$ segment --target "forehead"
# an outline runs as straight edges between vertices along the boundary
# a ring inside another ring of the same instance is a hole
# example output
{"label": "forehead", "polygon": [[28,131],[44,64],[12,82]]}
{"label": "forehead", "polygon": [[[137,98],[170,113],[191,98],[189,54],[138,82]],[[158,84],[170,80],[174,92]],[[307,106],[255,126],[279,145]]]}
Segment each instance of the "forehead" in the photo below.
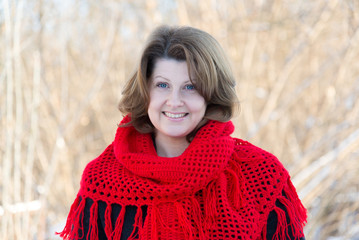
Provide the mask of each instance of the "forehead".
{"label": "forehead", "polygon": [[153,71],[152,78],[153,79],[159,78],[160,77],[164,78],[168,78],[168,80],[180,78],[182,79],[186,78],[186,80],[190,80],[190,76],[188,72],[188,66],[186,61],[180,61],[172,59],[171,59],[159,58],[161,59],[156,60]]}

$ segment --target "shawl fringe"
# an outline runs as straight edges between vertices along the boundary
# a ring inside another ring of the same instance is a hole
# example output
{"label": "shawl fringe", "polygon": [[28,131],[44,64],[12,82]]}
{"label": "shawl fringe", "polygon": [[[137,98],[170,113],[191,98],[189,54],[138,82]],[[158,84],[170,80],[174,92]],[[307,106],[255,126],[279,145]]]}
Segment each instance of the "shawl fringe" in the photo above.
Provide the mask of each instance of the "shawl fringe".
{"label": "shawl fringe", "polygon": [[64,239],[80,239],[84,237],[83,220],[84,215],[83,213],[85,206],[85,200],[78,196],[77,196],[72,205],[71,206],[66,223],[66,224],[62,232],[56,232],[56,235],[57,234]]}
{"label": "shawl fringe", "polygon": [[209,225],[215,222],[215,220],[218,215],[216,199],[217,199],[216,184],[213,180],[212,182],[210,182],[207,188],[203,190],[204,199],[205,203],[204,206],[204,210],[206,219],[206,223],[207,221]]}
{"label": "shawl fringe", "polygon": [[[110,204],[106,207],[105,214],[105,222],[106,222],[104,230],[107,238],[110,239],[112,238],[112,232],[113,232],[112,228],[112,223],[111,218],[112,208]],[[107,224],[110,223],[111,223],[111,224]]]}
{"label": "shawl fringe", "polygon": [[122,207],[118,217],[116,221],[115,228],[115,229],[112,234],[112,239],[120,239],[122,231],[126,209],[123,205]]}
{"label": "shawl fringe", "polygon": [[[134,225],[133,224],[134,229],[129,238],[128,239],[128,240],[132,240],[137,238],[137,236],[141,235],[143,228],[143,221],[142,214],[143,216],[142,208],[140,207],[138,207],[137,212],[135,216],[135,220]],[[135,230],[138,229],[137,231]]]}
{"label": "shawl fringe", "polygon": [[157,220],[159,217],[159,212],[157,207],[156,206],[152,206],[151,223],[151,239],[157,240],[158,238],[157,221]]}
{"label": "shawl fringe", "polygon": [[[83,224],[84,220],[84,211],[86,203],[86,198],[82,198],[78,195],[72,204],[64,229],[60,232],[55,233],[64,239],[70,240],[87,239],[95,240],[99,239],[98,230],[99,229],[98,222],[98,201],[94,201],[90,208],[89,225],[88,232],[85,238],[84,233],[84,228]],[[104,230],[107,238],[115,240],[120,239],[122,231],[126,209],[125,205],[122,207],[118,217],[115,224],[115,229],[112,228],[112,223],[111,218],[112,208],[111,204],[107,204],[105,212],[105,225]],[[134,228],[129,238],[127,239],[131,240],[135,239],[143,234],[143,227],[142,208],[138,206],[137,214],[136,212],[135,219]]]}
{"label": "shawl fringe", "polygon": [[[204,220],[203,216],[201,212],[201,208],[199,203],[195,197],[189,197],[187,198],[179,199],[173,203],[178,217],[178,227],[174,228],[173,226],[169,226],[162,217],[157,205],[153,205],[151,208],[151,225],[152,223],[151,232],[151,239],[159,239],[158,226],[179,235],[184,234],[185,238],[190,240],[195,239],[207,239],[204,228]],[[184,205],[184,203],[192,205],[191,212],[188,212],[188,209]],[[192,217],[192,221],[190,220],[189,215]]]}
{"label": "shawl fringe", "polygon": [[245,202],[243,194],[244,190],[244,179],[241,168],[237,161],[233,159],[232,159],[230,160],[229,161],[229,167],[225,170],[228,174],[228,195],[230,200],[232,200],[232,205],[234,209],[238,210],[245,205]]}
{"label": "shawl fringe", "polygon": [[[273,210],[277,213],[277,228],[275,233],[273,236],[273,240],[289,239],[289,229],[291,229],[293,238],[298,239],[304,237],[303,228],[307,221],[307,213],[305,208],[302,204],[296,192],[295,188],[289,178],[283,189],[283,195],[276,199],[286,208],[286,212],[276,205]],[[262,238],[264,239],[266,238],[267,230],[266,226],[265,226],[262,233]]]}
{"label": "shawl fringe", "polygon": [[98,225],[97,227],[98,221],[98,202],[96,201],[95,200],[90,209],[90,216],[89,227],[89,231],[87,235],[87,239],[98,239]]}
{"label": "shawl fringe", "polygon": [[[188,213],[181,202],[176,201],[175,205],[180,227],[184,232],[186,239],[195,239],[196,235],[201,239],[207,239],[208,233],[206,230],[210,229],[218,214],[216,206],[216,185],[214,180],[209,185],[204,194],[205,204],[205,218],[201,213],[200,205],[195,197],[187,198],[192,207],[192,212]],[[289,178],[283,189],[283,196],[279,197],[277,200],[284,205],[287,212],[287,217],[285,211],[276,205],[273,209],[277,215],[278,222],[277,229],[272,240],[279,240],[288,238],[289,234],[288,228],[292,230],[292,234],[297,240],[304,236],[302,229],[306,222],[307,216],[306,210],[299,199],[292,183]],[[86,199],[77,196],[70,210],[65,227],[62,232],[55,233],[64,239],[78,240],[84,237],[84,229],[83,222]],[[112,228],[111,216],[112,210],[111,204],[108,204],[105,211],[105,226],[104,230],[108,239],[120,239],[122,231],[126,210],[125,206],[122,207],[115,224],[115,229]],[[240,207],[243,203],[240,192],[241,188],[241,176],[236,174],[236,172],[227,169],[229,186],[228,195],[233,196],[234,207]],[[98,202],[94,201],[90,208],[90,213],[89,230],[85,239],[98,240]],[[152,217],[151,222],[152,226],[151,233],[151,239],[158,239],[158,223],[163,227],[172,231],[176,231],[176,229],[171,229],[162,218],[158,208],[152,205]],[[135,218],[134,228],[129,238],[131,240],[143,235],[143,215],[142,208],[139,206]],[[188,214],[192,215],[196,228],[193,227],[188,218]],[[266,238],[267,230],[264,226],[262,233],[263,240]],[[237,200],[234,196],[238,196]],[[237,206],[234,206],[237,201]]]}

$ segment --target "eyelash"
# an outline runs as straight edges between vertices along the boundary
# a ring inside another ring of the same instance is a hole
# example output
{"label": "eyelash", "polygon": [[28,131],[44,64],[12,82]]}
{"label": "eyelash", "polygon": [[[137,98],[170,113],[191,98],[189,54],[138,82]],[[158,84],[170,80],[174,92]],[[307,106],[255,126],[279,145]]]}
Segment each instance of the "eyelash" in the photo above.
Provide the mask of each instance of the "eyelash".
{"label": "eyelash", "polygon": [[[184,87],[188,90],[195,90],[195,86],[191,84],[189,84]],[[188,88],[189,87],[191,88]]]}
{"label": "eyelash", "polygon": [[[168,84],[167,83],[159,82],[161,83],[157,83],[156,86],[156,87],[163,88],[168,88]],[[194,85],[192,84],[188,84],[186,85],[185,86],[185,90],[194,90],[196,89]]]}
{"label": "eyelash", "polygon": [[156,86],[160,88],[167,88],[168,86],[168,84],[164,83],[157,83]]}

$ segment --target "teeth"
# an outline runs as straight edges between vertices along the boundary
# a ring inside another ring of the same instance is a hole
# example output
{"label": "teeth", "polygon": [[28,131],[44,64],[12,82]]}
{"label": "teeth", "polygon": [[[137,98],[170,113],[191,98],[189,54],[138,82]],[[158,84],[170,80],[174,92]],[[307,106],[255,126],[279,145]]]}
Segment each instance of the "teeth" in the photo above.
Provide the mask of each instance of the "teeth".
{"label": "teeth", "polygon": [[164,112],[164,113],[167,117],[174,118],[181,118],[185,116],[187,114],[183,113],[179,114],[175,114],[167,112]]}

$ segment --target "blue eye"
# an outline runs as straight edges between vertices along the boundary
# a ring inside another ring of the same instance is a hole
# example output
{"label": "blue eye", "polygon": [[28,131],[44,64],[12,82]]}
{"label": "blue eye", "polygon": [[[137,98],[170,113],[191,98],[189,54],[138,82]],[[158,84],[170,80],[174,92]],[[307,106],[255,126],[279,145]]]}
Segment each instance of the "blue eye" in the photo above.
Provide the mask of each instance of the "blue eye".
{"label": "blue eye", "polygon": [[195,88],[195,86],[190,84],[188,85],[187,85],[184,87],[188,90],[194,90]]}
{"label": "blue eye", "polygon": [[168,85],[165,83],[159,83],[158,82],[157,87],[162,88],[167,88]]}

